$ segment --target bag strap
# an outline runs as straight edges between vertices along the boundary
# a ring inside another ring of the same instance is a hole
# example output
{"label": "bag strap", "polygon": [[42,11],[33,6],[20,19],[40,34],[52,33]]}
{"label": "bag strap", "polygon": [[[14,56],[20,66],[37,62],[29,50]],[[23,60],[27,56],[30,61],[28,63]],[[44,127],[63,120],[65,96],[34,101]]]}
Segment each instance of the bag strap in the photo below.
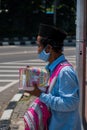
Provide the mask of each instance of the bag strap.
{"label": "bag strap", "polygon": [[51,92],[52,89],[55,83],[60,72],[62,68],[64,68],[66,66],[72,66],[68,61],[64,61],[66,62],[63,62],[57,65],[57,66],[51,76],[49,80],[49,87],[47,91],[48,93]]}

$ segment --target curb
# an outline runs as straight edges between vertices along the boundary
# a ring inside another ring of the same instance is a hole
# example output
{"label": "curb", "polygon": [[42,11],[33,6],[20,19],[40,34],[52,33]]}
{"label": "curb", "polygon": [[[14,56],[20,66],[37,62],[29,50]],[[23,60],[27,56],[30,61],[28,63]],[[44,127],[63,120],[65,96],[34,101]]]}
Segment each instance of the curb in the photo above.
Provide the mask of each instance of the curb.
{"label": "curb", "polygon": [[[32,45],[36,45],[36,42],[28,41],[15,41],[13,42],[0,42],[0,46],[6,46],[13,45],[18,46],[22,46],[27,45],[25,46]],[[72,42],[65,41],[64,44],[64,46],[76,46],[76,42],[70,41]]]}
{"label": "curb", "polygon": [[13,41],[11,42],[5,41],[1,42],[0,41],[0,46],[4,46],[13,45],[32,45],[32,42],[30,41]]}
{"label": "curb", "polygon": [[23,91],[19,91],[18,93],[14,95],[12,99],[10,101],[7,107],[4,111],[0,119],[0,130],[9,130],[11,121],[10,120],[15,107],[16,107],[18,101],[22,98],[23,94]]}
{"label": "curb", "polygon": [[[21,38],[15,37],[13,39],[5,38],[1,39],[0,42],[0,46],[4,46],[13,45],[20,45],[18,46],[23,45],[35,45],[36,44],[36,40],[34,39],[35,40],[31,39],[27,38],[29,37],[24,37],[20,39]],[[76,40],[74,39],[65,39],[64,42],[64,46],[76,46]]]}
{"label": "curb", "polygon": [[32,38],[26,37],[13,37],[11,38],[7,37],[3,37],[5,38],[0,38],[0,46],[14,45],[31,45],[36,44],[36,40],[33,36]]}

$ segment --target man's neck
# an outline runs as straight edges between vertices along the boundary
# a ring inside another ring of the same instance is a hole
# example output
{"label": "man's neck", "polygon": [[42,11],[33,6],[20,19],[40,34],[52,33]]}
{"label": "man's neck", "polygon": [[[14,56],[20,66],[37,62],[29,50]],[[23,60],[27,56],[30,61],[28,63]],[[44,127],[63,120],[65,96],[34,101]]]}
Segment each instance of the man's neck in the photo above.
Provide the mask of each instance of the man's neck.
{"label": "man's neck", "polygon": [[49,63],[51,63],[56,60],[56,59],[62,55],[64,54],[62,53],[54,53],[49,60]]}

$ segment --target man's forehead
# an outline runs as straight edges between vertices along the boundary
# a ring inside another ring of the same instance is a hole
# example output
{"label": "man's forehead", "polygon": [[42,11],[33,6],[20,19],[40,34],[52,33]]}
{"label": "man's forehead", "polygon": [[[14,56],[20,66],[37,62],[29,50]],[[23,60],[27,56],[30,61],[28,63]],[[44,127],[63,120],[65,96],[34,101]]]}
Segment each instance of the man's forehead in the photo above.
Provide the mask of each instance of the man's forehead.
{"label": "man's forehead", "polygon": [[37,36],[37,45],[42,45],[41,41],[42,37],[41,36]]}
{"label": "man's forehead", "polygon": [[37,43],[40,44],[41,44],[41,41],[42,37],[41,36],[37,36]]}
{"label": "man's forehead", "polygon": [[38,35],[37,38],[37,39],[39,42],[42,38],[42,36]]}

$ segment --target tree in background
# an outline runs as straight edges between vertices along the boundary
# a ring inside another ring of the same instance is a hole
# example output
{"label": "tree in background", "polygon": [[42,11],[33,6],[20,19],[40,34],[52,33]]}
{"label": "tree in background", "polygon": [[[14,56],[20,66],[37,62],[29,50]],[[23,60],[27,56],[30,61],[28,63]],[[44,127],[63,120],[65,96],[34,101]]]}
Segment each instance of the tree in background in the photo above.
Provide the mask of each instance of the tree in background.
{"label": "tree in background", "polygon": [[57,6],[57,26],[62,26],[60,27],[64,29],[71,35],[75,35],[76,27],[75,23],[76,17],[76,1],[74,0],[59,0],[59,2]]}
{"label": "tree in background", "polygon": [[[54,2],[55,0],[20,0],[1,0],[0,7],[3,11],[0,14],[0,36],[12,36],[10,37],[16,36],[20,36],[18,37],[25,36],[30,36],[28,37],[36,36],[38,30],[37,30],[40,23],[43,23],[54,24],[53,20],[54,14]],[[75,34],[75,30],[76,8],[76,1],[74,0],[56,0],[57,1],[56,10],[57,13],[56,18],[56,26],[58,26],[64,29],[71,35],[71,34]],[[6,8],[9,11],[5,12]]]}

